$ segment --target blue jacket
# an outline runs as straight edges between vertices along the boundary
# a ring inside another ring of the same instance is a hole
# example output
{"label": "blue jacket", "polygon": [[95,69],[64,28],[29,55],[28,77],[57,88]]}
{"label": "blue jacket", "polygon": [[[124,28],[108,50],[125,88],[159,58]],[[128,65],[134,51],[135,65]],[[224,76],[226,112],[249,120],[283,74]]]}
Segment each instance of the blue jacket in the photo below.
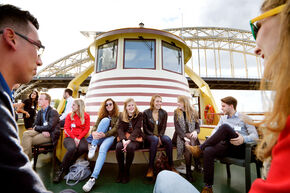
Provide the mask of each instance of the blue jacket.
{"label": "blue jacket", "polygon": [[27,156],[24,153],[20,144],[18,133],[18,127],[14,117],[14,112],[9,94],[4,90],[0,83],[0,186],[3,191],[14,193],[18,192],[25,193],[39,193],[48,192],[41,181],[39,177],[33,170]]}

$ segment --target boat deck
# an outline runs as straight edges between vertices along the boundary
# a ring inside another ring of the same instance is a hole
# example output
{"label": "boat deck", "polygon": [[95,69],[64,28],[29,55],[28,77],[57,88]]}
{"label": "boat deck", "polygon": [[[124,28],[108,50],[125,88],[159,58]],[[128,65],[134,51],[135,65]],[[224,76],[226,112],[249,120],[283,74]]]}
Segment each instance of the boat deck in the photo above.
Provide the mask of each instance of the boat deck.
{"label": "boat deck", "polygon": [[[154,186],[154,180],[149,180],[144,177],[146,173],[147,169],[147,165],[143,164],[133,164],[131,169],[130,182],[126,184],[115,183],[115,179],[117,175],[118,169],[117,164],[113,163],[105,163],[98,180],[97,181],[91,192],[96,193],[152,193]],[[220,164],[218,161],[215,165],[215,173],[213,191],[216,193],[244,193],[245,189],[244,168],[237,166],[231,165],[231,171],[232,177],[228,181],[226,171],[226,167],[224,164]],[[52,180],[53,175],[52,170],[52,166],[49,158],[45,155],[40,155],[36,170],[42,180],[47,188],[55,193],[57,193],[64,189],[73,189],[77,192],[83,192],[82,187],[86,182],[86,180],[80,182],[74,186],[68,186],[64,180],[57,184],[53,184]],[[194,171],[193,176],[197,179],[193,184],[200,192],[203,187],[203,174]],[[251,170],[252,182],[256,177],[255,164],[252,164]]]}

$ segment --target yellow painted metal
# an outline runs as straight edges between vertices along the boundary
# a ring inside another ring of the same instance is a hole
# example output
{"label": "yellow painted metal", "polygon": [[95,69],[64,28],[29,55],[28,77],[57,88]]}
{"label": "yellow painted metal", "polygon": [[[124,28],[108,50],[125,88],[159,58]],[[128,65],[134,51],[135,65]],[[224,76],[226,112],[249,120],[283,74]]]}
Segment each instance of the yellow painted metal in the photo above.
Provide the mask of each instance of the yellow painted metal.
{"label": "yellow painted metal", "polygon": [[62,98],[62,99],[59,104],[57,110],[60,115],[64,110],[65,106],[65,102],[66,100]]}
{"label": "yellow painted metal", "polygon": [[[87,68],[87,69],[83,71],[77,76],[72,80],[70,82],[67,87],[67,88],[71,88],[69,89],[73,90],[73,98],[76,98],[78,94],[78,91],[82,82],[93,72],[94,68],[94,63]],[[62,99],[60,102],[58,107],[57,110],[59,114],[63,112],[65,105],[65,99]],[[88,49],[88,53],[92,60],[90,49],[90,46]]]}
{"label": "yellow painted metal", "polygon": [[[219,112],[218,111],[218,109],[212,94],[208,85],[203,79],[194,72],[186,65],[185,66],[185,72],[195,83],[198,87],[200,91],[201,97],[200,96],[201,101],[200,106],[202,120],[204,121],[204,115],[203,113],[206,106],[207,105],[211,105],[213,108],[215,113]],[[215,126],[218,122],[218,118],[215,114],[213,124],[215,124]]]}
{"label": "yellow painted metal", "polygon": [[200,132],[198,135],[198,138],[201,140],[205,140],[207,136],[210,136],[215,126],[203,125],[201,125]]}

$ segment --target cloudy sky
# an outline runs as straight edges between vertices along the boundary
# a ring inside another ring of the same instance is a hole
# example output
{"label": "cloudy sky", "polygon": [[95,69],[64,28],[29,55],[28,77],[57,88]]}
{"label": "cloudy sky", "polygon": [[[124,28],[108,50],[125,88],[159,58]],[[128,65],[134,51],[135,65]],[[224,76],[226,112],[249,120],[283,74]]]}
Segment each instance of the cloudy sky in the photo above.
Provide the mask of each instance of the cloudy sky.
{"label": "cloudy sky", "polygon": [[49,0],[45,1],[41,0],[0,0],[1,3],[9,3],[31,12],[37,18],[40,24],[39,36],[46,48],[45,52],[42,57],[44,66],[49,64],[64,56],[88,46],[91,40],[89,40],[80,33],[80,31],[104,31],[126,27],[137,27],[142,20],[146,27],[161,29],[184,27],[198,27],[207,26],[236,28],[249,30],[249,20],[259,14],[259,6],[263,0],[180,0],[176,1],[168,0],[148,0],[144,1],[134,0],[105,0],[101,1],[95,0]]}
{"label": "cloudy sky", "polygon": [[[1,3],[9,3],[31,12],[38,20],[40,24],[39,36],[46,48],[42,58],[44,66],[49,64],[64,56],[88,46],[91,42],[79,32],[82,31],[105,31],[127,27],[137,27],[142,20],[146,27],[160,29],[186,27],[224,27],[250,30],[249,25],[249,20],[259,15],[259,10],[262,0],[179,0],[175,1],[169,0],[101,0],[37,0],[0,0]],[[261,103],[257,104],[249,105],[249,101],[245,99],[251,94],[256,100],[252,101],[261,101],[260,91],[250,91],[212,90],[213,94],[218,105],[221,98],[227,95],[231,95],[235,97],[239,100],[239,107],[241,111],[264,111]],[[58,92],[53,92],[53,98],[60,98],[62,94],[62,90]]]}

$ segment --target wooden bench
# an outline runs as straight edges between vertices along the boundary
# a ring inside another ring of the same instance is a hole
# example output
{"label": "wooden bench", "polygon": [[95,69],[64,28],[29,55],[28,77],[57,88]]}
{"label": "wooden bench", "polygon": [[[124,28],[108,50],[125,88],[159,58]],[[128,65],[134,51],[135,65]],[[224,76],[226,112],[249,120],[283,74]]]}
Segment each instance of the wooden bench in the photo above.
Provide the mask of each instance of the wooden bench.
{"label": "wooden bench", "polygon": [[[66,150],[63,145],[64,134],[63,133],[63,128],[61,128],[61,131],[57,146],[56,155],[56,156],[58,159],[58,160],[62,161],[63,158],[65,153],[66,153]],[[148,148],[143,148],[136,150],[136,152],[140,152],[142,153],[145,160],[149,163],[149,162],[146,156],[145,157],[145,153],[150,151],[150,149]],[[163,147],[157,149],[158,152],[163,151],[165,151],[165,148]],[[109,149],[108,153],[109,152],[115,152],[115,149]],[[176,149],[176,147],[173,147],[173,149]],[[95,160],[94,157],[93,160]]]}
{"label": "wooden bench", "polygon": [[[150,151],[150,149],[148,148],[143,148],[135,150],[135,152],[141,152],[144,158],[147,162],[148,164],[149,162],[149,161],[145,154],[145,153],[149,153]],[[166,148],[164,147],[159,147],[158,149],[157,147],[157,152],[166,151]],[[113,149],[109,149],[108,153],[109,152],[114,152],[117,150]],[[174,145],[173,150],[177,148],[175,147]]]}

